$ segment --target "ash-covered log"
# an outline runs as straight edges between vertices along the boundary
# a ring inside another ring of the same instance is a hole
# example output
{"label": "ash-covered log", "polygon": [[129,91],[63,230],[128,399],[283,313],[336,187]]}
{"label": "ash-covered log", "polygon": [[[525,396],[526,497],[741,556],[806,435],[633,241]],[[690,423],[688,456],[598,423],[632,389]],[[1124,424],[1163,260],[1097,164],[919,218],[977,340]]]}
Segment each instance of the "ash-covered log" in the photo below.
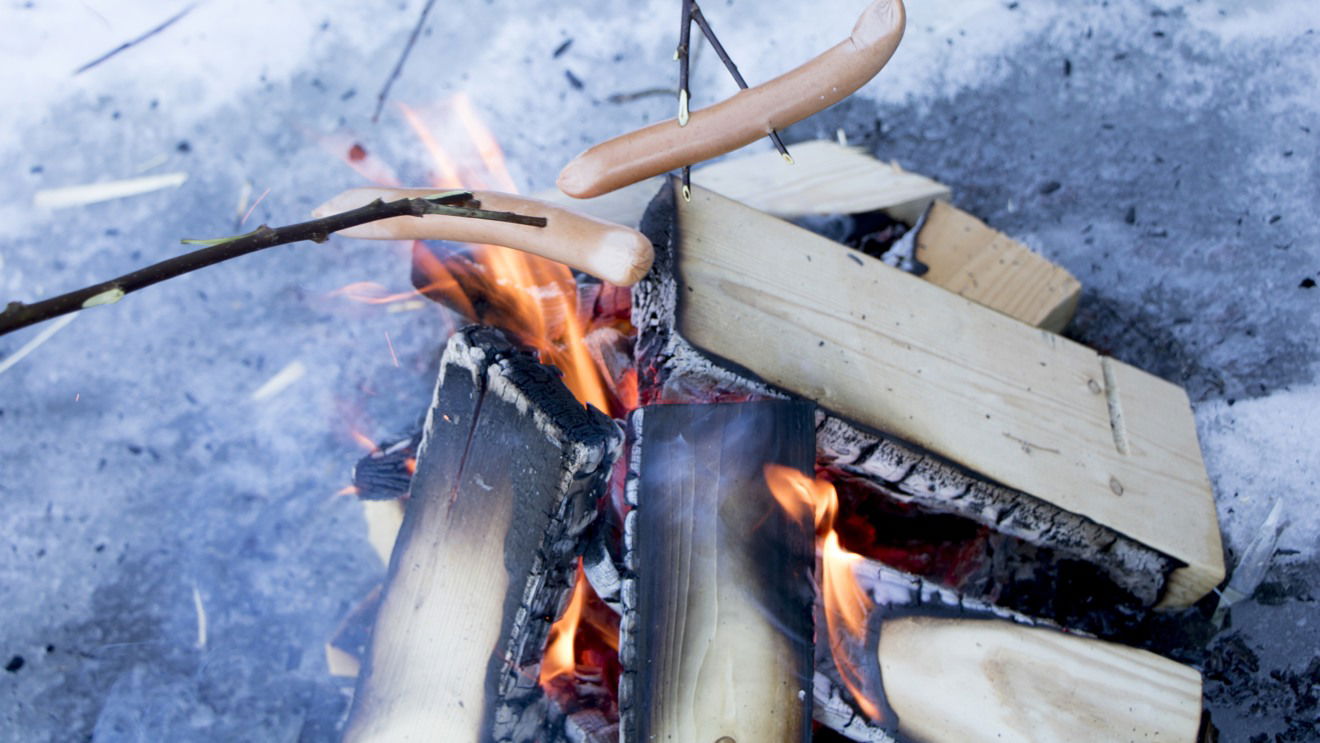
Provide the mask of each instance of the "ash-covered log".
{"label": "ash-covered log", "polygon": [[769,462],[810,472],[814,453],[812,404],[793,400],[709,405],[661,405],[637,410],[631,420],[633,442],[625,539],[624,613],[621,625],[620,715],[624,743],[659,741],[755,741],[759,743],[804,743],[810,740],[813,625],[814,526],[808,518],[797,518],[778,505],[765,482],[762,469]]}
{"label": "ash-covered log", "polygon": [[672,184],[659,192],[641,226],[658,250],[652,273],[634,288],[633,323],[640,331],[636,347],[643,402],[783,398],[785,391],[814,400],[824,408],[817,429],[818,464],[864,478],[932,511],[960,514],[1002,532],[1096,566],[1141,605],[1187,606],[1213,588],[1224,573],[1217,519],[1185,394],[1176,387],[1051,334],[1012,320],[811,233],[699,188],[684,203]]}
{"label": "ash-covered log", "polygon": [[385,589],[344,740],[538,741],[550,738],[538,675],[548,630],[568,599],[581,536],[594,518],[622,440],[618,426],[604,415],[577,402],[555,373],[512,345],[502,332],[473,326],[454,334],[445,352],[432,406],[428,414],[404,520],[391,559]]}

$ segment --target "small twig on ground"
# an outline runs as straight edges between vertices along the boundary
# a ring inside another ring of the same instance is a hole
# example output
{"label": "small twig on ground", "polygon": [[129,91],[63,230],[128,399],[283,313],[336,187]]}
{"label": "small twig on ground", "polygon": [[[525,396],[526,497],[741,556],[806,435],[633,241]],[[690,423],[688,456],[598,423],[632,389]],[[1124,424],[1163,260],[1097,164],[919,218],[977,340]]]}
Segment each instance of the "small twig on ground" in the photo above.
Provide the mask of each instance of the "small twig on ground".
{"label": "small twig on ground", "polygon": [[[740,89],[747,89],[749,86],[715,34],[698,5],[693,0],[691,12],[692,19],[697,25]],[[778,132],[772,129],[769,135],[776,148],[785,160],[792,164],[792,159]]]}
{"label": "small twig on ground", "polygon": [[400,75],[423,28],[426,20],[436,0],[426,0],[418,19],[393,69],[378,95],[376,107],[372,117],[373,124],[378,120],[388,97],[391,87]]}
{"label": "small twig on ground", "polygon": [[76,69],[72,74],[75,76],[100,64],[122,52],[165,30],[188,14],[196,7],[195,3],[187,6],[179,12],[162,23],[141,35],[133,39],[123,43],[117,47]]}
{"label": "small twig on ground", "polygon": [[85,308],[116,302],[128,294],[152,285],[202,268],[274,246],[307,240],[324,243],[331,233],[374,221],[397,217],[435,214],[493,220],[544,228],[548,222],[542,217],[531,217],[514,213],[483,210],[470,192],[452,191],[419,198],[400,199],[388,203],[378,199],[363,207],[318,219],[273,229],[263,225],[248,234],[215,240],[184,240],[188,244],[204,244],[205,248],[166,260],[101,283],[31,304],[12,302],[0,313],[0,335]]}
{"label": "small twig on ground", "polygon": [[625,92],[610,94],[607,98],[607,102],[615,104],[626,103],[645,98],[659,96],[671,96],[676,95],[676,90],[672,88],[655,87],[631,92]]}

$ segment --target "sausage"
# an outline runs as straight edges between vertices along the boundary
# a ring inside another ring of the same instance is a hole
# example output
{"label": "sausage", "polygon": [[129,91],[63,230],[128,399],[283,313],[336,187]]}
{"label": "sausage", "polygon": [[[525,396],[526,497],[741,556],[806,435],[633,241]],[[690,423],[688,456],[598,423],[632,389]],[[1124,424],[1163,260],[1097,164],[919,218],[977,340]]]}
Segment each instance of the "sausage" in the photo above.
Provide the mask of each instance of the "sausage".
{"label": "sausage", "polygon": [[564,166],[556,183],[565,194],[578,198],[591,198],[650,177],[730,152],[798,121],[842,100],[875,76],[889,60],[902,38],[906,14],[901,0],[874,0],[862,13],[849,37],[814,59],[766,83],[740,91],[724,101],[693,113],[684,127],[672,119],[645,127],[594,146]]}
{"label": "sausage", "polygon": [[[473,191],[473,196],[485,210],[514,212],[522,215],[547,218],[547,226],[539,227],[489,220],[443,215],[416,217],[402,216],[368,223],[340,231],[346,237],[389,240],[435,239],[506,246],[554,260],[618,286],[629,286],[640,280],[650,268],[655,254],[651,242],[638,231],[536,200],[497,192]],[[427,196],[438,190],[372,187],[352,189],[332,198],[314,211],[314,216],[320,217],[363,206],[378,198],[386,201]]]}

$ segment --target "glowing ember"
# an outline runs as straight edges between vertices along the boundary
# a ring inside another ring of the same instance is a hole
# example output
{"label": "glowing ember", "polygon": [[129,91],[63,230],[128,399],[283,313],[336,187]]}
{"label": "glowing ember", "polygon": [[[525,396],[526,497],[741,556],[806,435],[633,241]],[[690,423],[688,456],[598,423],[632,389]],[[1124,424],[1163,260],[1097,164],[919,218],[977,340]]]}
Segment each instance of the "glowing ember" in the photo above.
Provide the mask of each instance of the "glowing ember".
{"label": "glowing ember", "polygon": [[767,484],[779,504],[795,518],[813,517],[816,528],[820,561],[819,581],[830,648],[840,677],[851,693],[864,714],[874,722],[883,719],[879,705],[866,692],[866,684],[857,664],[851,658],[847,648],[864,646],[868,613],[871,602],[856,580],[853,567],[862,557],[841,548],[834,523],[838,508],[838,498],[833,485],[827,481],[810,478],[795,469],[774,464],[767,464],[764,471]]}
{"label": "glowing ember", "polygon": [[369,453],[373,453],[377,451],[378,447],[369,437],[357,430],[350,430],[350,434],[356,443]]}

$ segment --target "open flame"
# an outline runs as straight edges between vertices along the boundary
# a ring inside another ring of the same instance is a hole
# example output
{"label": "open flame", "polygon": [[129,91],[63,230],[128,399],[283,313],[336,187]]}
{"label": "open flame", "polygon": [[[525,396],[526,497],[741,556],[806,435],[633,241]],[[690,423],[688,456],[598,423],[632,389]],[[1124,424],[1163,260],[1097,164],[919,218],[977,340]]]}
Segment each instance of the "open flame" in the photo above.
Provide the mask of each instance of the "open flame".
{"label": "open flame", "polygon": [[775,464],[766,464],[764,470],[766,481],[777,502],[794,518],[811,517],[815,523],[820,567],[818,581],[823,603],[829,647],[841,679],[864,714],[872,721],[880,721],[883,716],[879,705],[866,690],[867,685],[858,664],[852,659],[849,649],[865,645],[867,620],[872,603],[857,581],[853,567],[862,557],[841,547],[834,524],[838,511],[838,498],[833,484],[825,480],[810,478],[793,468]]}
{"label": "open flame", "polygon": [[559,620],[551,627],[540,671],[539,683],[547,689],[556,677],[573,673],[576,667],[575,638],[587,600],[588,583],[579,557],[573,593],[568,606]]}
{"label": "open flame", "polygon": [[[504,329],[538,352],[541,361],[559,369],[564,382],[577,399],[608,413],[621,414],[637,401],[635,376],[616,385],[587,340],[597,297],[607,296],[614,305],[626,300],[627,292],[601,290],[585,298],[587,312],[579,312],[579,288],[571,270],[561,264],[502,246],[480,245],[440,255],[418,242],[413,248],[414,271],[424,276],[419,289],[400,293],[371,282],[356,282],[333,292],[354,301],[392,306],[424,294],[471,320]],[[492,189],[516,194],[518,190],[497,141],[466,94],[459,93],[437,109],[438,116],[428,116],[400,103],[400,113],[430,156],[432,167],[431,185],[440,189]],[[539,681],[548,692],[554,679],[577,672],[578,655],[602,644],[617,649],[617,627],[595,616],[604,606],[594,595],[580,565],[568,609],[551,627]],[[604,325],[618,325],[618,307],[611,316],[601,318]],[[349,165],[363,173],[363,158],[350,159]],[[584,649],[575,646],[579,636],[591,637]],[[380,167],[375,172],[393,174]]]}

